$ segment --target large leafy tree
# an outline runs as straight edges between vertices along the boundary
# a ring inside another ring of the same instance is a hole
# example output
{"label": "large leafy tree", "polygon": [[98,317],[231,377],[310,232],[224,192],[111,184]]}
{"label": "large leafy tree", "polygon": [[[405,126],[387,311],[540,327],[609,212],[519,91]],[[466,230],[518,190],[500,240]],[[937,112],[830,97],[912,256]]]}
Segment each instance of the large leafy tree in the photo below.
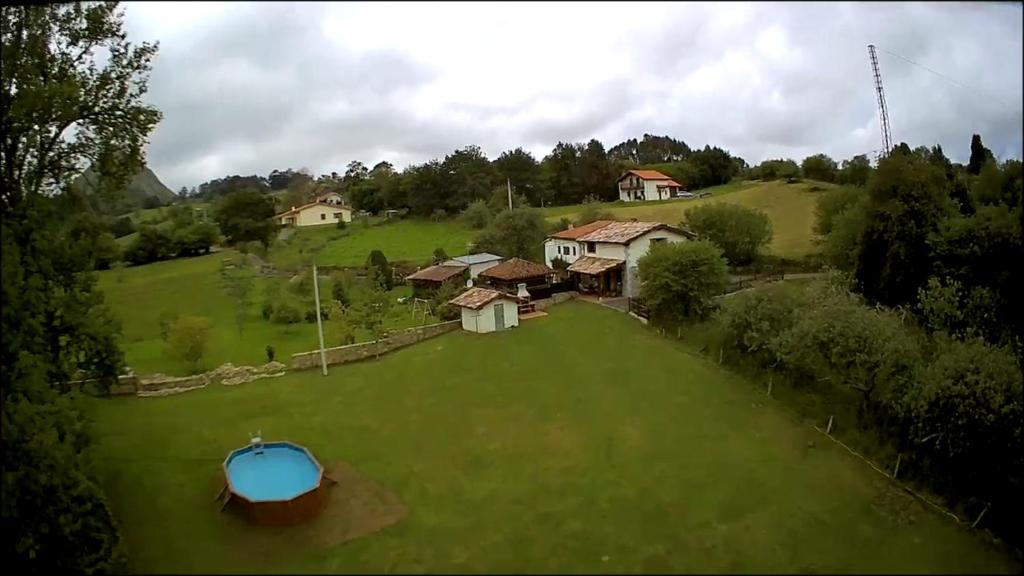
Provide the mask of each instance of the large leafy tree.
{"label": "large leafy tree", "polygon": [[[2,425],[4,554],[8,567],[18,572],[43,571],[108,572],[123,566],[123,553],[112,517],[90,469],[84,423],[70,382],[77,373],[111,383],[123,361],[116,343],[116,327],[95,288],[86,236],[73,241],[61,215],[55,212],[52,196],[64,188],[90,164],[101,176],[103,195],[120,191],[143,163],[143,147],[160,114],[142,101],[156,45],[128,43],[123,28],[123,15],[114,3],[6,6],[1,9],[0,163],[2,231],[2,330],[0,387],[4,396]],[[89,236],[87,228],[75,232]]]}
{"label": "large leafy tree", "polygon": [[230,243],[258,241],[268,248],[276,229],[273,218],[274,214],[274,204],[272,198],[268,197],[253,189],[247,189],[232,193],[220,202],[216,207],[214,217],[222,232]]}
{"label": "large leafy tree", "polygon": [[835,161],[826,154],[822,153],[806,157],[801,164],[801,170],[805,178],[827,182],[832,182],[836,180],[837,174],[837,166]]}
{"label": "large leafy tree", "polygon": [[538,209],[528,207],[502,211],[495,215],[490,225],[480,233],[476,240],[477,251],[494,253],[508,258],[515,257],[532,260],[540,260],[543,242],[548,231],[547,225]]}
{"label": "large leafy tree", "polygon": [[993,161],[994,157],[990,149],[985,147],[979,134],[973,134],[970,146],[970,155],[967,167],[967,171],[974,175],[978,175],[986,162]]}
{"label": "large leafy tree", "polygon": [[768,244],[772,237],[771,222],[765,213],[758,209],[730,203],[707,204],[689,209],[685,212],[683,224],[701,237],[711,241],[721,248],[726,259],[733,265],[749,263],[756,258],[760,249]]}
{"label": "large leafy tree", "polygon": [[579,178],[579,165],[584,148],[581,144],[558,142],[550,154],[542,160],[542,169],[546,185],[549,190],[554,204],[572,204],[582,202],[586,192]]}
{"label": "large leafy tree", "polygon": [[941,170],[913,154],[903,151],[895,152],[880,162],[868,185],[867,224],[861,239],[855,275],[859,291],[871,301],[893,306],[913,302],[920,287],[925,284],[930,274],[930,255],[929,236],[938,230],[940,222],[955,210],[948,191],[949,184]]}
{"label": "large leafy tree", "polygon": [[545,189],[540,165],[536,159],[528,152],[519,147],[514,150],[503,152],[493,163],[498,175],[501,180],[510,182],[515,192],[521,194],[527,198],[531,205],[539,206],[546,200]]}
{"label": "large leafy tree", "polygon": [[648,304],[651,321],[658,325],[666,326],[708,319],[717,308],[715,298],[723,293],[727,280],[727,265],[720,248],[708,240],[653,245],[648,253],[638,261],[638,271],[641,298]]}
{"label": "large leafy tree", "polygon": [[840,184],[845,184],[857,186],[865,186],[871,173],[871,165],[869,160],[866,155],[857,155],[849,159],[844,160],[837,174],[837,179]]}

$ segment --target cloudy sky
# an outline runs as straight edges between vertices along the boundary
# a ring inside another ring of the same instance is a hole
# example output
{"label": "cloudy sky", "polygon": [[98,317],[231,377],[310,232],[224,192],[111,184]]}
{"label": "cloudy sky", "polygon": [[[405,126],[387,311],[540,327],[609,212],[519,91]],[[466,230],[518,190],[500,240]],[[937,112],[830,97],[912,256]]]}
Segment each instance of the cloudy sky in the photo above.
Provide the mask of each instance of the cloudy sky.
{"label": "cloudy sky", "polygon": [[894,139],[915,145],[940,143],[954,160],[966,161],[971,133],[978,132],[999,158],[1022,157],[1022,107],[1022,8],[1020,4],[608,3],[152,3],[124,4],[129,39],[161,42],[147,98],[165,114],[149,143],[149,164],[172,190],[230,174],[266,174],[275,169],[307,167],[316,174],[342,170],[353,159],[371,165],[385,159],[400,167],[438,157],[469,144],[480,145],[490,158],[520,145],[540,159],[559,141],[599,139],[608,147],[644,132],[681,138],[692,146],[719,145],[753,163],[769,157],[801,157],[823,151],[838,159],[880,149],[880,130],[866,44],[877,44]]}

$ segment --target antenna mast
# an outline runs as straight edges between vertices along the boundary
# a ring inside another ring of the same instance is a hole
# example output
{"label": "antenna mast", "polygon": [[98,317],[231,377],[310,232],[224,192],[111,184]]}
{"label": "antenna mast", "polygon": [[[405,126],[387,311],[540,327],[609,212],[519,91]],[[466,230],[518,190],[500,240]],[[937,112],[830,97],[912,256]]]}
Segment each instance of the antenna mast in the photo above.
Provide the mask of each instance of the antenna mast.
{"label": "antenna mast", "polygon": [[869,55],[872,67],[878,102],[883,140],[883,147],[880,153],[880,157],[886,157],[893,148],[889,118],[876,52],[874,44],[868,45]]}

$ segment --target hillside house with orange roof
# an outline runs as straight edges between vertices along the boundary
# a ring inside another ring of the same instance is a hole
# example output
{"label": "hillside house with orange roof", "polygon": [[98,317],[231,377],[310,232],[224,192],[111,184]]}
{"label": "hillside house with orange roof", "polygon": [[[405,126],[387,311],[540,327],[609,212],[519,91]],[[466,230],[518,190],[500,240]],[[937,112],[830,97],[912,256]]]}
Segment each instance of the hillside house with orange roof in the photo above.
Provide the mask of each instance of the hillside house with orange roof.
{"label": "hillside house with orange roof", "polygon": [[666,175],[654,170],[635,169],[625,172],[617,181],[620,200],[627,202],[655,200],[664,200],[677,197],[683,189],[682,185]]}

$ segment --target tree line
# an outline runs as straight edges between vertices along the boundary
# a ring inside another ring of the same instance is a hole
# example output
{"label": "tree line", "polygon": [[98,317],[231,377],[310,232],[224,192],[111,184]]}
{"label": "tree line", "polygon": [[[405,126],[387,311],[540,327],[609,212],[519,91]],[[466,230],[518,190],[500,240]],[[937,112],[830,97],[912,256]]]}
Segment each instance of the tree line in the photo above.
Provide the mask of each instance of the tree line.
{"label": "tree line", "polygon": [[686,220],[703,228],[701,241],[653,248],[638,264],[643,293],[653,324],[674,333],[684,324],[709,321],[709,348],[760,381],[771,380],[777,390],[788,387],[798,409],[822,422],[834,415],[844,424],[848,436],[871,438],[860,446],[878,456],[902,461],[901,475],[945,497],[955,509],[975,520],[984,512],[985,526],[1019,548],[1022,543],[1017,525],[1024,457],[1021,424],[1024,413],[1022,270],[1020,263],[1024,248],[1021,161],[998,162],[975,134],[968,165],[952,164],[938,146],[911,148],[902,142],[869,173],[864,187],[847,186],[824,192],[817,205],[816,229],[823,237],[823,250],[833,274],[808,286],[784,283],[718,299],[727,281],[727,260],[733,264],[749,255],[735,239],[761,240],[765,223],[739,214],[701,214]]}

